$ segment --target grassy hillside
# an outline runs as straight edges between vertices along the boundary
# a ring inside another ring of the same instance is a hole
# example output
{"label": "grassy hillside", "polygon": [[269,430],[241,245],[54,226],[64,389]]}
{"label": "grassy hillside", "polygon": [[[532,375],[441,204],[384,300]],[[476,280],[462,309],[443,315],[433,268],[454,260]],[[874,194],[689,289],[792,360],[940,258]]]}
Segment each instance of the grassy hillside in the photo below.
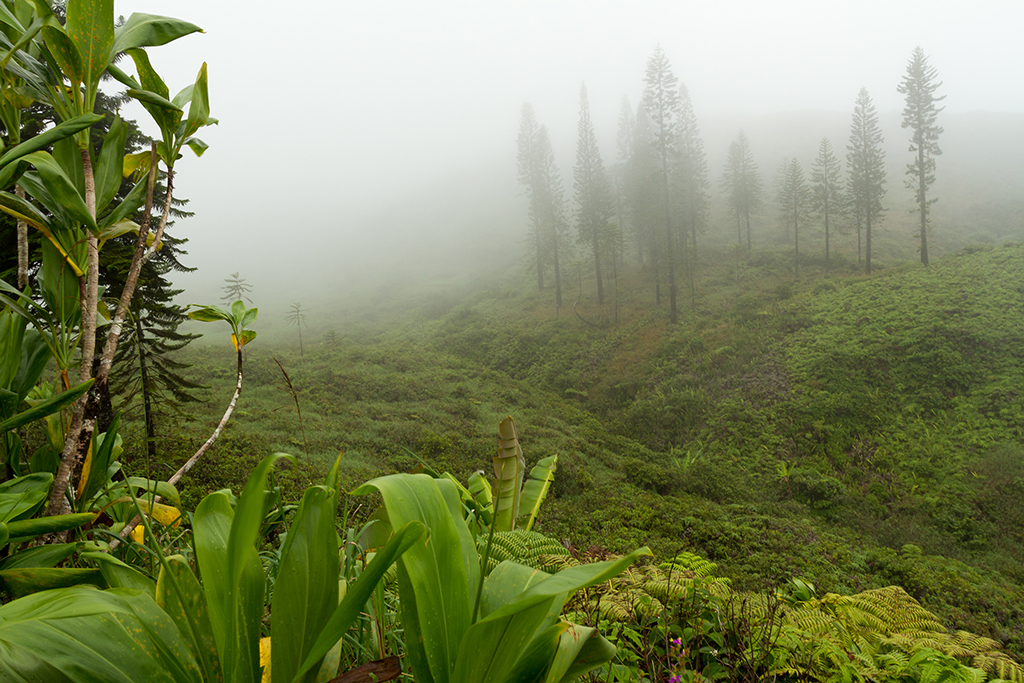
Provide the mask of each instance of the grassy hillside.
{"label": "grassy hillside", "polygon": [[[664,558],[685,549],[711,559],[740,588],[762,588],[802,575],[824,591],[849,593],[898,583],[951,626],[989,635],[1024,655],[1024,435],[1024,283],[1024,245],[1010,245],[946,257],[928,268],[903,268],[867,277],[848,272],[791,279],[785,257],[767,251],[737,260],[732,250],[708,258],[695,282],[692,306],[671,329],[644,272],[629,268],[618,282],[618,300],[599,309],[585,295],[556,313],[551,292],[534,293],[526,283],[510,282],[396,321],[338,322],[340,332],[308,343],[303,356],[280,338],[259,338],[247,356],[247,383],[236,416],[208,460],[190,473],[185,497],[244,480],[252,461],[277,449],[310,456],[282,478],[302,487],[343,450],[345,483],[350,487],[378,473],[414,468],[421,458],[462,478],[489,465],[498,419],[513,414],[529,461],[559,452],[557,482],[541,519],[541,530],[574,545],[620,551],[647,544]],[[195,375],[211,383],[210,402],[159,443],[161,457],[183,459],[212,430],[233,386],[232,351],[223,339],[187,352]],[[300,417],[274,356],[286,369],[301,411]]]}

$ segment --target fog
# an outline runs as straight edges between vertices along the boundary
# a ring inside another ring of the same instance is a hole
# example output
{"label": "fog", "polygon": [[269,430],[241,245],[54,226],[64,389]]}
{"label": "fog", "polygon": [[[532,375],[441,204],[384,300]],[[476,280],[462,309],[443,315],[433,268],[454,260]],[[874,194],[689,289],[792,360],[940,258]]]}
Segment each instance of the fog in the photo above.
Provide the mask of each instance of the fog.
{"label": "fog", "polygon": [[[1024,22],[1024,2],[983,0],[967,6],[949,1],[609,2],[309,2],[287,7],[261,0],[240,4],[190,0],[119,1],[114,11],[126,16],[135,11],[175,16],[201,25],[206,32],[151,51],[153,62],[174,92],[191,82],[203,60],[209,64],[211,110],[221,124],[199,133],[211,146],[200,160],[187,153],[178,167],[178,193],[197,214],[173,230],[189,240],[186,262],[200,270],[177,279],[188,301],[214,301],[223,277],[237,271],[255,286],[256,303],[281,307],[292,301],[360,298],[409,277],[452,279],[472,275],[495,275],[520,264],[527,209],[515,181],[515,142],[521,105],[527,100],[550,131],[570,198],[579,87],[585,81],[606,166],[614,161],[616,121],[623,95],[638,103],[647,59],[660,43],[678,78],[687,85],[702,129],[713,179],[719,176],[729,140],[744,126],[767,184],[782,156],[799,154],[808,168],[820,136],[829,133],[838,152],[844,154],[850,114],[859,87],[867,87],[882,118],[889,146],[900,151],[898,84],[914,46],[921,44],[943,83],[945,127],[973,112],[1024,113],[1024,89],[1017,87],[1024,46],[1017,35]],[[902,160],[891,156],[890,195],[902,189]],[[125,112],[153,131],[140,107]]]}

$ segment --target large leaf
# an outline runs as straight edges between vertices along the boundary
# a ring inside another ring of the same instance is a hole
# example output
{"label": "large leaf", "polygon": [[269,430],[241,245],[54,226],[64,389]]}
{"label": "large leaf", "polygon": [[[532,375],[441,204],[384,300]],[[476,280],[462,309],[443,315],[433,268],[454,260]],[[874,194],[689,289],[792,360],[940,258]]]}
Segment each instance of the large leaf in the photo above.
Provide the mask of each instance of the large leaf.
{"label": "large leaf", "polygon": [[33,152],[49,148],[56,142],[69,137],[103,120],[105,115],[89,113],[81,115],[60,123],[56,126],[8,150],[0,158],[0,167],[4,166]]}
{"label": "large leaf", "polygon": [[83,82],[85,75],[83,59],[75,43],[60,25],[48,25],[42,28],[42,32],[46,45],[61,71],[71,82],[73,86]]}
{"label": "large leaf", "polygon": [[[425,527],[418,522],[413,521],[398,529],[386,545],[377,553],[355,581],[349,585],[344,597],[332,614],[296,673],[293,681],[297,681],[308,672],[315,671],[315,667],[344,635],[363,609],[371,594],[390,566],[424,535]],[[409,634],[408,628],[406,634],[407,638]]]}
{"label": "large leaf", "polygon": [[50,568],[55,566],[72,555],[79,544],[73,543],[55,543],[35,547],[20,551],[0,562],[0,569],[14,569],[40,567]]}
{"label": "large leaf", "polygon": [[13,543],[15,538],[20,542],[42,535],[58,533],[75,529],[90,523],[95,520],[95,515],[91,513],[76,513],[63,515],[55,515],[8,522],[7,526]]}
{"label": "large leaf", "polygon": [[[279,681],[291,681],[336,607],[336,597],[338,593],[339,562],[334,521],[337,501],[335,492],[324,486],[315,486],[306,490],[282,548],[271,613],[271,638],[274,648],[271,660],[272,678]],[[317,668],[313,666],[301,680],[310,681],[316,676]]]}
{"label": "large leaf", "polygon": [[119,117],[115,116],[105,137],[99,153],[94,175],[95,180],[96,212],[99,216],[115,196],[121,184],[123,159],[128,133],[128,127],[124,125]]}
{"label": "large leaf", "polygon": [[86,587],[76,587],[37,593],[0,607],[0,679],[8,683],[70,682],[87,683],[201,683],[200,672],[170,618],[144,593],[122,589],[102,591]]}
{"label": "large leaf", "polygon": [[[193,135],[201,128],[206,125],[210,114],[207,75],[207,66],[205,62],[201,67],[194,86],[188,115],[183,134],[179,137],[183,140]],[[174,159],[167,162],[173,164]]]}
{"label": "large leaf", "polygon": [[527,531],[531,531],[538,515],[540,507],[545,499],[554,479],[558,456],[552,455],[539,461],[531,470],[523,487],[521,500],[520,515],[529,515],[526,525],[522,528]]}
{"label": "large leaf", "polygon": [[91,379],[86,382],[76,386],[51,398],[0,423],[0,434],[12,430],[57,412],[70,405],[89,389],[94,381]]}
{"label": "large leaf", "polygon": [[35,568],[20,568],[0,570],[0,587],[10,595],[17,598],[42,591],[86,584],[102,588],[107,587],[100,571],[96,569],[62,568]]}
{"label": "large leaf", "polygon": [[[400,590],[404,623],[413,620],[420,633],[427,670],[416,670],[422,666],[414,657],[411,662],[416,679],[447,683],[458,653],[459,643],[469,625],[471,616],[471,588],[475,592],[476,586],[469,586],[458,524],[466,526],[461,517],[453,517],[436,480],[426,475],[397,474],[372,480],[357,489],[354,494],[365,494],[377,489],[382,494],[391,524],[396,528],[413,521],[422,522],[431,532],[429,543],[417,543],[403,555],[400,561]],[[406,590],[402,590],[403,577],[407,580]],[[464,536],[470,537],[467,528]]]}
{"label": "large leaf", "polygon": [[616,647],[594,629],[570,623],[569,628],[560,636],[557,651],[543,683],[562,683],[567,682],[612,661],[616,653]]}
{"label": "large leaf", "polygon": [[82,61],[83,79],[88,95],[93,97],[101,77],[113,55],[111,51],[114,43],[114,0],[70,0],[67,5],[66,16],[66,29],[71,40],[77,48]]}
{"label": "large leaf", "polygon": [[185,559],[180,554],[166,558],[162,566],[156,589],[156,601],[174,621],[193,655],[203,671],[206,683],[214,683],[225,680],[218,656],[205,593]]}
{"label": "large leaf", "polygon": [[33,152],[23,158],[36,167],[44,185],[53,197],[70,216],[94,232],[98,229],[94,218],[87,208],[84,198],[80,195],[70,178],[52,156],[45,152]]}
{"label": "large leaf", "polygon": [[162,45],[189,34],[197,32],[203,32],[201,28],[191,23],[168,17],[138,13],[133,13],[123,25],[115,29],[115,35],[112,53],[116,54],[134,48]]}
{"label": "large leaf", "polygon": [[45,473],[35,473],[3,482],[0,486],[0,522],[10,522],[25,514],[35,510],[47,497],[53,480],[53,475]]}
{"label": "large leaf", "polygon": [[101,435],[95,434],[80,475],[80,481],[76,496],[78,500],[90,500],[108,482],[107,470],[113,457],[114,447],[118,440],[117,433],[120,423],[120,413],[116,413],[107,432]]}
{"label": "large leaf", "polygon": [[107,585],[112,588],[128,588],[142,591],[151,597],[155,597],[156,591],[156,584],[153,579],[108,553],[98,552],[85,552],[78,555],[81,559],[90,560],[96,563]]}
{"label": "large leaf", "polygon": [[499,423],[498,431],[499,435],[497,454],[492,458],[497,489],[494,527],[496,531],[511,531],[519,514],[520,500],[522,483],[525,472],[525,459],[517,437],[512,416],[508,416]]}
{"label": "large leaf", "polygon": [[100,235],[101,239],[106,240],[126,232],[138,230],[138,225],[127,220],[127,217],[135,213],[145,202],[148,178],[142,177],[136,184],[125,198],[111,211],[99,221]]}

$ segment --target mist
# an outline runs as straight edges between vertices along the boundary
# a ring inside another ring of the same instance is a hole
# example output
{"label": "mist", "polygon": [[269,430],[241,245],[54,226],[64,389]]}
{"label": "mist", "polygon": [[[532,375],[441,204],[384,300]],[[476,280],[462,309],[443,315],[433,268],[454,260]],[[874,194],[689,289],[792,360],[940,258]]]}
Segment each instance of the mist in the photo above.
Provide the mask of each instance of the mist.
{"label": "mist", "polygon": [[[871,93],[884,129],[889,168],[889,202],[902,213],[913,201],[902,189],[905,137],[898,124],[903,97],[895,91],[913,47],[921,44],[943,83],[946,154],[939,160],[937,193],[956,191],[949,178],[981,173],[1020,187],[1024,91],[1011,87],[1024,53],[1015,31],[1024,23],[1024,6],[1017,2],[975,2],[968,16],[953,2],[691,2],[306,3],[299,11],[257,1],[240,10],[194,0],[119,2],[115,11],[126,16],[135,10],[187,18],[207,31],[154,51],[154,62],[174,93],[192,81],[202,62],[209,64],[211,109],[221,124],[201,133],[211,147],[200,160],[188,155],[178,166],[177,191],[196,215],[174,227],[174,234],[188,238],[186,263],[199,271],[176,278],[184,301],[216,301],[223,278],[236,271],[254,285],[257,302],[270,310],[313,297],[345,306],[414,282],[440,290],[483,276],[492,279],[522,264],[527,207],[515,178],[515,139],[522,102],[532,103],[540,123],[549,127],[567,195],[571,200],[579,86],[585,82],[605,165],[615,163],[616,117],[623,97],[638,104],[647,59],[659,43],[693,99],[713,180],[718,180],[730,140],[744,127],[767,186],[783,157],[797,156],[808,168],[820,138],[827,135],[843,157],[854,98],[862,85]],[[150,126],[141,108],[129,106],[126,115]],[[713,212],[710,227],[727,222],[723,212]]]}

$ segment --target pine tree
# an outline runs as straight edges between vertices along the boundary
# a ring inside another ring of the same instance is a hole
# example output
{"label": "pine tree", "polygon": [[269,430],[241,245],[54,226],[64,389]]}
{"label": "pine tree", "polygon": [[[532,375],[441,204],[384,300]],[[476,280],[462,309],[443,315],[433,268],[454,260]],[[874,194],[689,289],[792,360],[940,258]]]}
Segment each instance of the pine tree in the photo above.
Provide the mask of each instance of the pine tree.
{"label": "pine tree", "polygon": [[859,244],[860,227],[863,223],[865,238],[865,270],[870,275],[872,268],[872,228],[878,224],[884,214],[881,200],[885,193],[884,153],[881,147],[883,140],[876,111],[866,88],[861,88],[855,103],[847,157],[851,198],[857,218]]}
{"label": "pine tree", "polygon": [[529,202],[529,212],[532,228],[532,239],[535,250],[535,265],[538,290],[544,290],[544,260],[540,219],[541,209],[539,205],[540,199],[539,157],[538,146],[539,125],[536,120],[532,106],[528,103],[524,103],[521,111],[520,126],[517,142],[517,176],[520,184],[524,186]]}
{"label": "pine tree", "polygon": [[688,260],[687,269],[690,282],[691,298],[691,307],[695,306],[695,282],[697,262],[697,236],[705,230],[710,201],[709,192],[710,184],[708,164],[696,117],[687,87],[683,83],[679,92],[680,107],[677,179],[683,204],[683,214],[682,219],[684,242],[688,242],[687,246]]}
{"label": "pine tree", "polygon": [[677,323],[677,310],[675,272],[675,249],[673,245],[672,213],[670,183],[670,164],[677,152],[681,111],[677,85],[678,81],[672,72],[666,55],[659,45],[647,63],[645,79],[644,105],[651,120],[654,136],[654,146],[660,163],[661,179],[661,201],[664,212],[664,236],[666,248],[664,256],[667,262],[670,306],[670,323]]}
{"label": "pine tree", "polygon": [[799,278],[799,228],[809,220],[811,201],[811,189],[807,186],[801,164],[796,158],[792,158],[788,161],[784,182],[779,195],[779,199],[786,222],[793,226],[795,275]]}
{"label": "pine tree", "polygon": [[551,263],[555,280],[556,314],[562,305],[562,285],[561,256],[566,250],[566,233],[567,227],[564,212],[564,193],[560,173],[557,167],[549,135],[545,126],[540,126],[537,139],[537,150],[539,162],[538,171],[540,198],[539,205],[540,226],[546,245],[547,260]]}
{"label": "pine tree", "polygon": [[760,208],[762,200],[762,183],[756,162],[754,162],[748,139],[744,131],[740,130],[736,139],[730,146],[725,168],[721,181],[727,195],[727,199],[736,216],[738,232],[738,243],[742,243],[744,223],[746,228],[747,251],[752,249],[751,224],[751,215]]}
{"label": "pine tree", "polygon": [[934,157],[942,154],[937,140],[943,129],[936,125],[937,115],[944,107],[936,107],[936,103],[943,100],[945,96],[935,97],[934,92],[943,84],[935,81],[937,70],[929,64],[922,48],[917,46],[907,66],[907,71],[902,82],[897,88],[898,92],[906,95],[906,105],[903,111],[902,127],[912,129],[909,152],[917,152],[914,161],[907,165],[907,174],[906,186],[915,192],[918,211],[920,215],[920,256],[922,264],[927,266],[929,262],[927,232],[929,221],[929,207],[937,198],[928,199],[927,192],[930,185],[934,182],[936,165]]}
{"label": "pine tree", "polygon": [[577,228],[580,242],[592,246],[596,277],[599,306],[604,304],[602,273],[601,235],[613,213],[609,180],[602,161],[589,111],[589,106],[586,87],[582,84],[580,92],[580,117],[578,125],[577,153],[574,174],[575,201],[577,205]]}
{"label": "pine tree", "polygon": [[823,138],[819,147],[819,153],[812,167],[812,208],[821,216],[824,225],[825,241],[825,269],[827,273],[830,268],[830,219],[842,213],[845,202],[845,195],[842,190],[841,171],[841,163],[834,153],[830,142],[827,138]]}

